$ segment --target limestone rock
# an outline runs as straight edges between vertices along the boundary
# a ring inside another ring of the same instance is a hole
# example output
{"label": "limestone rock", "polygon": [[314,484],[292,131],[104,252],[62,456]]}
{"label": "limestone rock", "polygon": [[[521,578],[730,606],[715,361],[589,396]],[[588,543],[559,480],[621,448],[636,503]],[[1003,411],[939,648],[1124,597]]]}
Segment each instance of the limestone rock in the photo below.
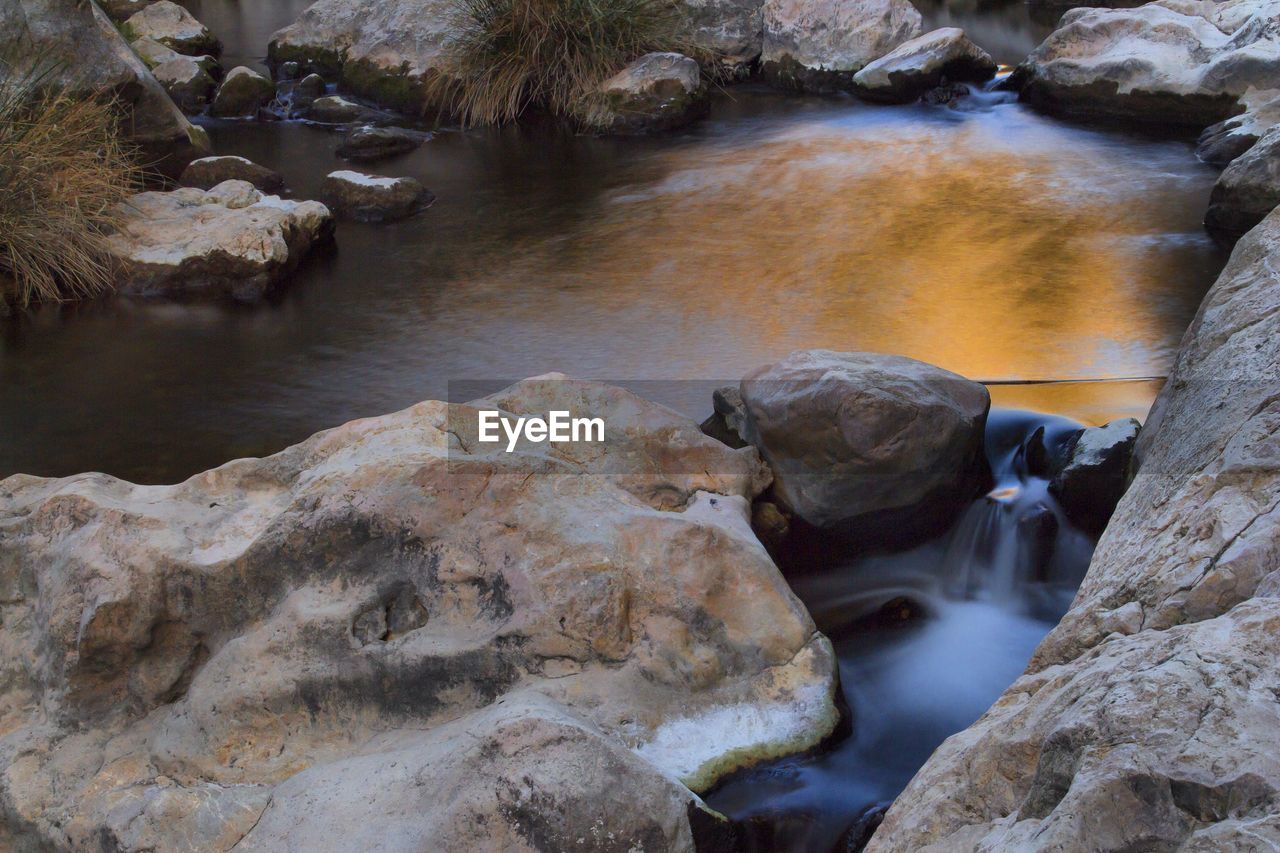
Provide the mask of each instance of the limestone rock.
{"label": "limestone rock", "polygon": [[219,88],[210,110],[211,114],[220,117],[252,117],[272,100],[275,94],[275,85],[264,76],[244,66],[238,66],[230,71]]}
{"label": "limestone rock", "polygon": [[284,183],[283,177],[275,171],[238,156],[212,156],[193,161],[183,172],[179,181],[181,185],[207,190],[228,180],[246,181],[264,193],[276,193],[283,189]]}
{"label": "limestone rock", "polygon": [[339,157],[358,162],[372,162],[407,153],[420,147],[430,134],[393,127],[364,126],[351,131],[344,139],[336,152]]}
{"label": "limestone rock", "polygon": [[121,31],[130,42],[145,38],[165,46],[181,54],[190,55],[206,54],[216,56],[221,52],[221,44],[213,34],[182,7],[169,0],[156,0],[129,18],[121,27]]}
{"label": "limestone rock", "polygon": [[[26,0],[20,3],[0,3],[0,57],[18,57],[38,54],[50,82],[65,86],[73,94],[108,93],[117,96],[125,113],[122,129],[130,142],[138,148],[143,159],[159,173],[175,177],[190,160],[208,152],[207,138],[190,124],[141,60],[126,43],[108,17],[94,3],[80,3],[75,0]],[[0,80],[23,67],[0,63]]]}
{"label": "limestone rock", "polygon": [[1128,418],[1110,422],[1104,426],[1085,429],[1069,443],[1065,464],[1052,476],[1049,489],[1058,498],[1069,518],[1084,529],[1096,535],[1101,533],[1131,479],[1131,463],[1141,425],[1136,419]]}
{"label": "limestone rock", "polygon": [[109,249],[122,266],[117,288],[122,293],[140,295],[190,294],[197,295],[225,295],[244,301],[260,298],[276,286],[295,268],[312,246],[332,233],[332,219],[326,206],[314,201],[287,201],[275,196],[264,196],[246,181],[228,180],[207,191],[187,187],[170,192],[147,192],[135,196],[121,208],[125,220],[118,233],[109,237]]}
{"label": "limestone rock", "polygon": [[1070,611],[1037,650],[1028,669],[975,725],[945,741],[890,809],[869,851],[941,851],[1002,849],[1207,851],[1265,849],[1275,844],[1280,823],[1280,665],[1280,281],[1280,213],[1274,212],[1236,245],[1230,261],[1201,305],[1137,444],[1142,466],[1098,544],[1091,566]]}
{"label": "limestone rock", "polygon": [[746,431],[746,411],[739,388],[735,386],[725,386],[713,392],[713,414],[699,426],[704,433],[734,448],[747,446]]}
{"label": "limestone rock", "polygon": [[1086,117],[1099,117],[1168,125],[1190,125],[1198,129],[1242,111],[1239,99],[1251,89],[1274,89],[1280,66],[1280,0],[1230,0],[1220,3],[1200,3],[1193,0],[1163,0],[1132,9],[1073,9],[1063,16],[1058,27],[1020,66],[1013,78],[1025,100],[1050,111]]}
{"label": "limestone rock", "polygon": [[776,363],[755,370],[742,380],[741,393],[746,412],[744,437],[759,449],[775,475],[774,494],[783,507],[814,527],[826,530],[865,529],[870,525],[901,530],[927,525],[936,509],[969,500],[980,491],[987,476],[982,449],[990,396],[983,386],[931,365],[899,356],[814,350],[797,352]]}
{"label": "limestone rock", "polygon": [[889,53],[866,65],[853,78],[858,94],[872,99],[893,102],[913,102],[927,91],[948,83],[963,82],[981,83],[993,78],[998,66],[986,52],[969,40],[961,29],[949,27],[936,30],[903,43]]}
{"label": "limestone rock", "polygon": [[777,85],[810,91],[826,91],[851,88],[853,75],[869,63],[921,34],[921,16],[908,0],[765,0],[763,11],[762,71]]}
{"label": "limestone rock", "polygon": [[1245,112],[1212,125],[1203,131],[1198,140],[1196,154],[1202,160],[1210,164],[1223,167],[1250,149],[1267,130],[1280,124],[1280,89],[1272,90],[1251,90],[1241,97],[1240,103],[1245,106]]}
{"label": "limestone rock", "polygon": [[646,53],[607,81],[601,87],[602,102],[591,119],[591,124],[610,133],[631,134],[674,129],[684,125],[705,114],[708,108],[706,91],[697,62],[679,53]]}
{"label": "limestone rock", "polygon": [[[237,460],[173,486],[138,486],[97,473],[52,480],[20,475],[0,481],[0,767],[0,845],[20,849],[422,849],[576,849],[692,850],[695,838],[720,823],[691,795],[738,766],[812,747],[836,725],[834,655],[749,527],[750,501],[769,481],[754,449],[732,450],[700,434],[694,422],[619,389],[550,376],[524,382],[474,404],[423,403],[398,413],[347,423],[268,458]],[[562,410],[606,420],[604,442],[522,443],[514,451],[478,440],[478,407],[520,416]]]}
{"label": "limestone rock", "polygon": [[176,57],[154,67],[153,74],[179,108],[188,113],[200,113],[207,105],[211,95],[216,86],[215,80],[198,59],[190,56],[177,55]]}
{"label": "limestone rock", "polygon": [[1214,185],[1204,223],[1210,232],[1229,242],[1233,242],[1264,219],[1280,202],[1280,125],[1268,130],[1251,148],[1231,161]]}
{"label": "limestone rock", "polygon": [[761,55],[763,39],[763,4],[757,0],[683,0],[683,6],[689,18],[692,45],[709,53],[712,59],[731,77],[743,77],[749,74],[753,65]]}
{"label": "limestone rock", "polygon": [[434,195],[412,177],[379,177],[348,170],[340,170],[327,175],[322,185],[321,196],[337,215],[365,222],[391,221],[408,217],[428,207],[434,200]]}

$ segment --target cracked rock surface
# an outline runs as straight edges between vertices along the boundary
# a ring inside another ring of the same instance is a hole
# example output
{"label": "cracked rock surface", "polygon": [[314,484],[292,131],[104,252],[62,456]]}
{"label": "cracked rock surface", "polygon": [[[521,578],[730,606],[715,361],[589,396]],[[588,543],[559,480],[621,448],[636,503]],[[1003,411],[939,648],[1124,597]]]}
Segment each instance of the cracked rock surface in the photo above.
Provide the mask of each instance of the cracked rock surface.
{"label": "cracked rock surface", "polygon": [[811,747],[836,725],[834,654],[749,528],[750,501],[770,480],[754,448],[735,450],[703,435],[693,422],[613,387],[546,377],[521,383],[477,404],[517,415],[563,410],[606,419],[604,443],[480,444],[475,406],[432,402],[322,432],[269,458],[237,460],[173,486],[140,486],[97,473],[50,480],[18,474],[0,483],[0,849],[236,850],[627,850],[685,850],[725,829],[693,793],[739,765]]}
{"label": "cracked rock surface", "polygon": [[945,741],[891,808],[868,850],[958,851],[1027,849],[1069,851],[1274,849],[1280,842],[1280,523],[1280,212],[1274,212],[1240,241],[1183,339],[1178,359],[1138,441],[1141,467],[1101,539],[1073,607],[1037,650],[1027,670],[975,725]]}

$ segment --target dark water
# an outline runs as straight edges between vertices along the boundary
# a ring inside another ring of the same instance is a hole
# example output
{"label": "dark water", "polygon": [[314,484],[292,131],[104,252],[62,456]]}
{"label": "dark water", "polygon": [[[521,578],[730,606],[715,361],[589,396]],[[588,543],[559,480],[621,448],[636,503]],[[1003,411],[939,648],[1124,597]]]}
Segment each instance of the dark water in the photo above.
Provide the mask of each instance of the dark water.
{"label": "dark water", "polygon": [[838,653],[843,693],[852,717],[852,733],[818,756],[789,759],[739,775],[706,797],[710,805],[745,824],[749,850],[842,851],[863,839],[881,813],[945,737],[968,726],[1021,674],[1036,644],[1063,615],[1088,565],[1095,542],[1070,524],[1042,479],[1028,472],[1024,447],[1035,430],[1043,425],[1048,449],[1060,447],[1078,425],[1064,419],[998,409],[988,423],[987,454],[997,483],[989,495],[969,506],[944,536],[905,552],[848,559],[833,555],[833,564],[792,567],[788,579]]}

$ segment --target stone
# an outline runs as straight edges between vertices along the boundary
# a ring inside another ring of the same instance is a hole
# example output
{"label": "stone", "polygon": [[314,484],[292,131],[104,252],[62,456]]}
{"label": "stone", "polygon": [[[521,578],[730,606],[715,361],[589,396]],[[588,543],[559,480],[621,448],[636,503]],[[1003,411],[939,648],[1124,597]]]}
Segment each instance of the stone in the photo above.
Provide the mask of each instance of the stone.
{"label": "stone", "polygon": [[318,202],[282,200],[277,196],[265,196],[246,181],[227,180],[206,191],[189,187],[167,192],[148,192],[135,195],[119,209],[123,220],[118,232],[108,236],[108,248],[119,264],[118,293],[144,296],[177,294],[227,296],[243,302],[259,299],[279,286],[311,248],[332,234],[333,221],[328,209]]}
{"label": "stone", "polygon": [[201,158],[192,162],[184,171],[178,182],[183,186],[208,190],[228,180],[246,181],[256,189],[265,193],[277,193],[284,188],[284,179],[279,173],[242,157],[229,155]]}
{"label": "stone", "polygon": [[159,65],[184,56],[149,38],[140,38],[129,45],[149,69],[153,69]]}
{"label": "stone", "polygon": [[1208,851],[1266,849],[1276,844],[1280,793],[1280,563],[1280,212],[1274,212],[1238,242],[1225,269],[1203,300],[1138,441],[1139,471],[1100,539],[1086,577],[1068,613],[1037,649],[1027,670],[973,726],[945,741],[895,801],[867,850],[875,852],[1003,849]]}
{"label": "stone", "polygon": [[763,4],[754,0],[683,0],[683,7],[688,17],[691,45],[710,55],[712,61],[729,79],[748,77],[761,54],[763,41]]}
{"label": "stone", "polygon": [[453,0],[387,0],[373,4],[360,0],[317,0],[302,13],[297,21],[274,34],[269,46],[269,62],[276,67],[282,62],[295,61],[305,70],[318,72],[341,85],[342,89],[378,104],[411,114],[439,107],[430,101],[425,90],[426,82],[438,74],[447,73],[446,43],[455,33]]}
{"label": "stone", "polygon": [[412,177],[379,177],[348,170],[340,170],[328,174],[322,183],[321,196],[337,215],[363,222],[392,221],[408,217],[428,207],[434,200],[434,195]]}
{"label": "stone", "polygon": [[1019,66],[1011,81],[1025,101],[1048,111],[1087,118],[1102,118],[1199,129],[1243,111],[1239,100],[1251,89],[1274,89],[1280,61],[1280,0],[1229,0],[1219,3],[1199,3],[1194,0],[1163,0],[1132,9],[1074,9],[1064,14],[1057,29]]}
{"label": "stone", "polygon": [[739,388],[735,386],[726,386],[713,391],[713,414],[699,426],[704,433],[734,448],[744,447],[748,445],[745,434],[746,411]]}
{"label": "stone", "polygon": [[[70,95],[109,94],[116,96],[123,112],[122,126],[126,139],[137,148],[142,159],[157,173],[174,178],[192,158],[208,153],[208,143],[202,132],[193,127],[141,60],[127,45],[108,17],[94,3],[80,3],[75,0],[25,0],[21,3],[0,3],[0,57],[40,56],[42,72],[49,83],[64,86]],[[25,66],[0,62],[0,79],[25,72]]]}
{"label": "stone", "polygon": [[338,95],[327,95],[313,100],[306,111],[306,117],[312,121],[329,124],[344,124],[374,120],[386,117],[381,113],[374,109],[347,99]]}
{"label": "stone", "polygon": [[275,86],[271,81],[262,75],[244,66],[238,66],[230,71],[219,88],[210,109],[212,115],[220,117],[253,117],[275,97]]}
{"label": "stone", "polygon": [[866,65],[921,34],[921,15],[908,0],[766,0],[763,9],[763,39],[761,66],[766,77],[783,88],[822,92],[851,89],[853,75]]}
{"label": "stone", "polygon": [[1065,464],[1056,467],[1049,485],[1050,492],[1058,499],[1068,517],[1080,527],[1095,536],[1101,533],[1132,478],[1131,461],[1141,427],[1137,419],[1127,418],[1110,422],[1104,426],[1084,429],[1068,443]]}
{"label": "stone", "polygon": [[154,67],[152,72],[178,107],[188,113],[200,113],[208,105],[211,95],[217,85],[213,77],[197,59],[189,56],[179,55]]}
{"label": "stone", "polygon": [[[727,827],[694,796],[737,768],[812,748],[837,725],[835,655],[749,527],[750,504],[770,479],[754,449],[733,450],[700,434],[694,422],[618,388],[547,375],[470,404],[433,402],[330,429],[269,458],[237,460],[172,486],[139,486],[97,473],[52,480],[18,474],[0,482],[0,697],[0,846],[15,849],[407,850],[500,850],[729,849]],[[606,419],[604,442],[522,443],[515,453],[477,440],[480,408],[521,416],[565,409]]]}
{"label": "stone", "polygon": [[424,141],[430,138],[430,134],[393,127],[364,126],[351,131],[344,139],[336,152],[339,157],[358,162],[374,162],[407,153],[420,147]]}
{"label": "stone", "polygon": [[288,61],[280,64],[276,69],[276,78],[281,81],[290,80],[294,80],[298,78],[301,70],[300,64],[295,61]]}
{"label": "stone", "polygon": [[1231,161],[1214,185],[1205,219],[1207,229],[1225,242],[1232,243],[1263,220],[1280,202],[1280,124],[1269,130],[1248,150]]}
{"label": "stone", "polygon": [[133,15],[157,1],[155,0],[100,0],[98,4],[114,22],[124,22]]}
{"label": "stone", "polygon": [[990,55],[968,39],[962,29],[949,27],[939,29],[905,42],[887,54],[863,67],[853,78],[857,94],[869,99],[898,103],[913,102],[930,90],[946,84],[961,82],[981,83],[993,78],[998,66]]}
{"label": "stone", "polygon": [[1205,162],[1215,166],[1224,167],[1251,148],[1266,131],[1280,124],[1280,90],[1250,90],[1239,100],[1245,107],[1245,111],[1208,127],[1201,134],[1197,142],[1196,156]]}
{"label": "stone", "polygon": [[168,0],[156,0],[126,20],[121,26],[121,32],[129,42],[144,38],[149,39],[184,55],[220,55],[221,43],[209,30],[182,7]]}
{"label": "stone", "polygon": [[600,102],[587,121],[591,126],[613,134],[635,134],[668,130],[683,126],[706,113],[710,105],[697,62],[680,53],[647,53],[602,84]]}
{"label": "stone", "polygon": [[984,429],[991,399],[985,387],[941,368],[898,356],[813,350],[797,352],[746,375],[740,387],[746,413],[744,437],[759,450],[774,474],[773,496],[782,508],[818,530],[865,533],[874,527],[902,535],[923,530],[946,516],[944,509],[958,506],[980,494],[989,476],[983,454]]}

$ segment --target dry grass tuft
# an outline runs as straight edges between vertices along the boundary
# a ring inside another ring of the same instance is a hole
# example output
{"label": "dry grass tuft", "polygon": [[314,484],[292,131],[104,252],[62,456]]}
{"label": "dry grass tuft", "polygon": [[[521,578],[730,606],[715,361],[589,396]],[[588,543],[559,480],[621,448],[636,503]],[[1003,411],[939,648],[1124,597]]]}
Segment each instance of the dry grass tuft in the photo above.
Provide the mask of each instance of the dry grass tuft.
{"label": "dry grass tuft", "polygon": [[452,71],[431,81],[433,100],[446,106],[466,124],[498,124],[516,120],[529,106],[543,107],[558,115],[588,120],[593,108],[592,99],[600,84],[639,56],[652,51],[691,51],[681,34],[687,31],[684,11],[671,0],[458,0],[458,36],[451,46]]}
{"label": "dry grass tuft", "polygon": [[115,105],[109,98],[74,98],[63,88],[46,84],[52,74],[11,74],[0,80],[0,297],[24,306],[34,301],[52,301],[89,296],[112,287],[112,269],[104,238],[116,223],[116,206],[138,189],[140,174],[131,150],[121,139]]}

